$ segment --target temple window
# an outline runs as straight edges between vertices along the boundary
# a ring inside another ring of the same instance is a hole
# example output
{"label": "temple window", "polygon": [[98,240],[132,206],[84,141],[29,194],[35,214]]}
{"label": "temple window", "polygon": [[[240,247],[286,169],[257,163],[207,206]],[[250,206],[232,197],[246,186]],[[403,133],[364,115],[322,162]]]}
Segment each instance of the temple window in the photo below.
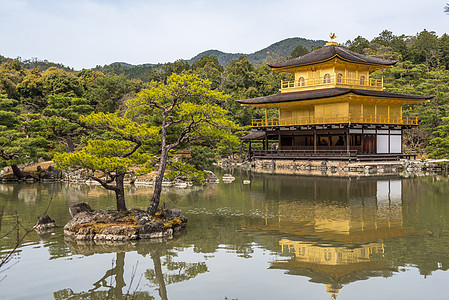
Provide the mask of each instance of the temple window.
{"label": "temple window", "polygon": [[324,77],[324,81],[325,85],[326,83],[330,83],[331,82],[331,78],[330,74],[325,74]]}
{"label": "temple window", "polygon": [[305,86],[305,81],[304,77],[300,77],[298,81],[298,84],[301,88],[301,86]]}
{"label": "temple window", "polygon": [[338,73],[337,76],[337,83],[342,83],[343,81],[343,74],[342,73]]}
{"label": "temple window", "polygon": [[361,76],[360,79],[360,85],[365,85],[365,76]]}

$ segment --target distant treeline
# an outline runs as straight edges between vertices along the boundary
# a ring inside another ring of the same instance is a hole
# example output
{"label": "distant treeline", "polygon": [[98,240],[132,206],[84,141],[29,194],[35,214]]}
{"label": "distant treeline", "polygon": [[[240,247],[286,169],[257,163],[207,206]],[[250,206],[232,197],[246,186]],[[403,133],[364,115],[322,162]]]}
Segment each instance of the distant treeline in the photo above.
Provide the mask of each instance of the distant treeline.
{"label": "distant treeline", "polygon": [[[26,142],[31,142],[34,136],[37,140],[28,144],[34,152],[24,155],[29,158],[41,156],[51,158],[55,151],[67,151],[83,147],[90,133],[75,125],[80,115],[85,115],[95,112],[120,112],[125,100],[135,97],[138,92],[145,88],[151,88],[155,82],[165,82],[172,73],[196,74],[202,78],[210,80],[212,88],[231,96],[220,105],[229,112],[227,117],[241,126],[251,125],[251,118],[264,118],[264,112],[257,109],[239,106],[233,99],[251,98],[278,93],[281,80],[292,80],[291,74],[271,71],[266,62],[283,60],[302,55],[323,45],[308,46],[299,43],[292,45],[289,39],[290,52],[286,55],[280,56],[281,50],[265,50],[264,63],[254,64],[245,56],[241,56],[228,62],[223,66],[217,57],[206,54],[191,62],[180,60],[165,64],[134,66],[123,63],[79,71],[46,61],[14,59],[10,59],[0,56],[0,125],[2,132],[0,139],[1,152],[11,143],[11,135],[17,139],[19,132]],[[360,36],[341,45],[353,51],[376,57],[398,60],[396,66],[386,70],[377,71],[371,75],[379,78],[383,77],[387,91],[412,94],[436,95],[430,102],[405,107],[404,114],[419,116],[421,126],[408,131],[405,140],[405,151],[411,151],[434,157],[446,157],[449,152],[449,60],[449,35],[438,36],[433,32],[425,30],[413,36],[397,35],[385,30],[371,41]],[[277,110],[269,111],[269,117],[277,117]],[[23,143],[16,143],[16,147],[23,147]],[[242,150],[237,148],[232,150],[237,152]]]}

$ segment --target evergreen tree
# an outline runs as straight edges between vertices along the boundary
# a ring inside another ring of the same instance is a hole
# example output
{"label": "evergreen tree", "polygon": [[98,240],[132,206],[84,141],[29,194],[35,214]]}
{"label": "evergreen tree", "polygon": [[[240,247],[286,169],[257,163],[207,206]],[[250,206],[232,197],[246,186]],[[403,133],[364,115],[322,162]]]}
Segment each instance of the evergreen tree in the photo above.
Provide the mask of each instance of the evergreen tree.
{"label": "evergreen tree", "polygon": [[86,130],[80,124],[80,117],[92,113],[94,109],[92,105],[84,98],[79,98],[60,96],[50,96],[48,99],[48,105],[43,111],[43,117],[38,121],[42,127],[46,128],[48,138],[58,143],[63,143],[69,152],[73,152]]}
{"label": "evergreen tree", "polygon": [[305,55],[305,54],[309,53],[309,50],[300,44],[299,45],[295,47],[292,51],[290,55],[290,58],[294,58]]}
{"label": "evergreen tree", "polygon": [[127,115],[144,120],[159,128],[160,134],[158,168],[155,183],[154,192],[147,210],[150,214],[154,214],[158,209],[162,187],[162,181],[166,170],[170,152],[184,144],[188,144],[198,140],[211,139],[219,140],[228,139],[235,124],[225,119],[226,112],[215,103],[223,101],[226,97],[222,93],[210,89],[210,81],[202,79],[195,75],[179,74],[172,74],[167,80],[167,84],[161,83],[156,84],[150,89],[146,89],[139,93],[137,98],[128,100],[128,108]]}
{"label": "evergreen tree", "polygon": [[38,134],[40,128],[31,128],[34,120],[40,116],[29,114],[18,115],[19,110],[18,101],[12,99],[8,99],[6,95],[0,95],[0,156],[4,161],[4,163],[10,165],[16,177],[21,180],[24,176],[18,165],[30,161],[36,161],[40,157],[48,159],[48,149],[49,143],[44,137]]}
{"label": "evergreen tree", "polygon": [[127,117],[121,117],[116,114],[95,113],[86,117],[82,115],[79,120],[89,126],[108,133],[104,139],[89,140],[87,146],[77,151],[70,153],[62,153],[56,154],[53,160],[58,168],[84,168],[90,170],[89,177],[98,182],[105,188],[114,192],[116,196],[116,206],[118,211],[127,211],[124,190],[124,183],[125,175],[131,171],[131,166],[135,171],[145,169],[150,158],[148,154],[138,151],[141,146],[146,142],[157,138],[158,128],[148,126],[138,123]]}

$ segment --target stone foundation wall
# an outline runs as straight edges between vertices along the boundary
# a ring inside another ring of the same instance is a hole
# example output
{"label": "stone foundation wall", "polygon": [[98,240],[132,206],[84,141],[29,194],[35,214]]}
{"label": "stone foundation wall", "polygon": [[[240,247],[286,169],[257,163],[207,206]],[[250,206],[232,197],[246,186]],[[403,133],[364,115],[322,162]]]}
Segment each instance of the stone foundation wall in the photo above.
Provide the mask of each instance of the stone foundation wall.
{"label": "stone foundation wall", "polygon": [[302,175],[335,176],[341,177],[352,176],[397,175],[408,176],[412,175],[423,176],[437,174],[447,171],[447,160],[431,161],[406,160],[396,161],[374,162],[361,162],[331,161],[282,160],[254,160],[256,161],[234,165],[249,168],[256,173],[279,174]]}

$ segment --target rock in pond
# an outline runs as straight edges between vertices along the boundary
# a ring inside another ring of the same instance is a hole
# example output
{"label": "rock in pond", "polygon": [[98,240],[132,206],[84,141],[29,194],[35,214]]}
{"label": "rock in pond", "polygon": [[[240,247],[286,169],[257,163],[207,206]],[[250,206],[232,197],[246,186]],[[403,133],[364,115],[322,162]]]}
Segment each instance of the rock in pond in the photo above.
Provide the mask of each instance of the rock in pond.
{"label": "rock in pond", "polygon": [[90,204],[83,202],[79,202],[81,203],[74,204],[69,206],[69,211],[72,218],[77,214],[80,212],[85,211],[93,211],[89,205]]}
{"label": "rock in pond", "polygon": [[235,179],[235,177],[230,174],[224,174],[222,178],[223,182],[226,183],[230,183],[234,181]]}
{"label": "rock in pond", "polygon": [[186,226],[187,220],[180,210],[174,209],[164,209],[152,216],[145,211],[138,209],[134,209],[124,212],[119,212],[112,210],[87,210],[76,213],[73,217],[64,227],[64,233],[65,237],[72,238],[76,240],[93,240],[116,241],[127,241],[141,239],[147,239],[168,237],[169,238],[173,236],[174,232],[178,231]]}
{"label": "rock in pond", "polygon": [[54,229],[56,226],[56,225],[55,221],[51,219],[48,215],[45,214],[39,218],[36,224],[33,228],[35,230],[39,232],[42,232]]}
{"label": "rock in pond", "polygon": [[206,177],[205,182],[208,183],[219,183],[219,179],[213,172],[208,170],[204,170],[205,174],[206,172]]}

